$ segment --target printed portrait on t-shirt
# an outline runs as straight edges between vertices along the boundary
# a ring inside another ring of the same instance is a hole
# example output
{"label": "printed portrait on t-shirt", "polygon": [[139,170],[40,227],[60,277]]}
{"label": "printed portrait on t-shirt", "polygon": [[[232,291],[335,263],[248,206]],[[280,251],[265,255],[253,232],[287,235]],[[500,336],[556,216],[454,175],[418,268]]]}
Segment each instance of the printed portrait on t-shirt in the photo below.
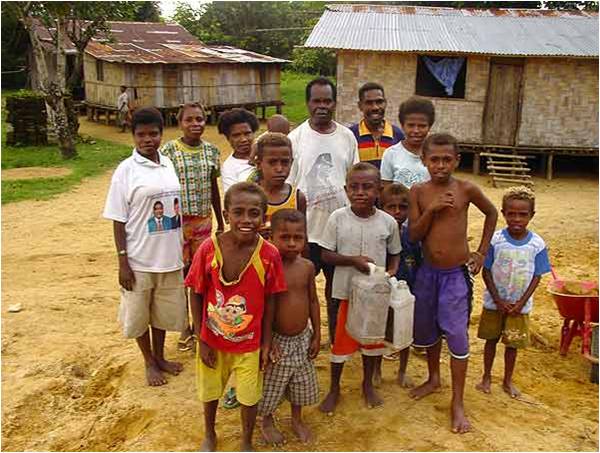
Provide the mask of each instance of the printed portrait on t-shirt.
{"label": "printed portrait on t-shirt", "polygon": [[155,233],[160,232],[171,229],[171,218],[165,216],[165,210],[164,205],[162,201],[159,200],[154,202],[153,207],[153,211],[152,215],[148,221],[148,233]]}
{"label": "printed portrait on t-shirt", "polygon": [[223,293],[216,289],[216,306],[208,302],[207,313],[207,326],[215,335],[224,337],[226,339],[233,342],[240,342],[254,337],[254,331],[244,335],[242,333],[249,325],[254,317],[250,314],[247,314],[247,303],[245,298],[240,295],[231,296],[226,302]]}
{"label": "printed portrait on t-shirt", "polygon": [[171,226],[172,229],[176,229],[181,227],[181,222],[179,204],[179,199],[175,198],[173,202],[173,207],[175,215],[174,216],[170,218]]}
{"label": "printed portrait on t-shirt", "polygon": [[330,153],[322,153],[317,157],[306,178],[308,182],[306,192],[307,208],[312,209],[320,209],[329,212],[331,212],[346,205],[346,199],[343,187],[336,187],[332,180],[333,165],[332,158]]}

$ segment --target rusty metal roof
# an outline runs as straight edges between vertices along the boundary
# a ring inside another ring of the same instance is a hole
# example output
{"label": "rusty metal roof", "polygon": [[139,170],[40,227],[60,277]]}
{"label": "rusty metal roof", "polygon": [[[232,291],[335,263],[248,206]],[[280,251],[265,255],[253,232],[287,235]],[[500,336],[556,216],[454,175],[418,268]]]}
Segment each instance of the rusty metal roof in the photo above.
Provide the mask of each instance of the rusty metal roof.
{"label": "rusty metal roof", "polygon": [[[86,48],[86,52],[96,58],[105,61],[119,63],[146,64],[153,63],[173,64],[192,63],[283,63],[288,61],[229,46],[209,46],[204,44],[192,35],[183,27],[176,23],[125,22],[109,21],[110,36],[100,35],[91,39]],[[37,32],[46,48],[51,51],[51,37],[47,29],[42,26],[37,26]],[[76,51],[70,40],[66,45],[66,52],[71,53]]]}
{"label": "rusty metal roof", "polygon": [[475,9],[471,8],[457,9],[452,8],[384,5],[334,4],[328,6],[303,47],[373,51],[467,53],[510,56],[571,56],[593,58],[598,58],[598,12],[529,9]]}

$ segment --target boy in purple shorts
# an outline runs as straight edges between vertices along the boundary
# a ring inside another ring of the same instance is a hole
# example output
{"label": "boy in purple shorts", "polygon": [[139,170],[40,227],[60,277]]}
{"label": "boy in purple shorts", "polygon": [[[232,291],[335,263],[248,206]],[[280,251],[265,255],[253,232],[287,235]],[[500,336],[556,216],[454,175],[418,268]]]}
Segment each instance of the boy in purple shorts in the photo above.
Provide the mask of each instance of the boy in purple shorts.
{"label": "boy in purple shorts", "polygon": [[[423,145],[423,161],[431,177],[430,181],[412,185],[409,196],[409,239],[413,242],[422,241],[424,260],[416,275],[413,291],[416,298],[414,320],[414,345],[426,348],[427,352],[429,377],[427,381],[410,392],[411,397],[419,399],[440,389],[440,369],[441,337],[445,335],[451,356],[452,394],[451,412],[452,432],[463,433],[470,431],[470,425],[464,411],[463,396],[469,351],[468,332],[472,290],[470,273],[475,275],[482,267],[497,220],[497,209],[478,187],[470,182],[456,179],[452,175],[460,160],[457,140],[449,134],[433,134],[426,139]],[[481,240],[477,251],[470,253],[467,237],[468,209],[471,202],[486,216]]]}

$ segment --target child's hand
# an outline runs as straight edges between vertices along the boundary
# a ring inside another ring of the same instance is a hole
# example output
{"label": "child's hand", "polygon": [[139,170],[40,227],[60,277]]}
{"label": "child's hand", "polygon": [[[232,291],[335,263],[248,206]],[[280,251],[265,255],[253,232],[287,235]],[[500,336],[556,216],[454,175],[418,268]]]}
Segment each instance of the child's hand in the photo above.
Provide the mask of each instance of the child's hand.
{"label": "child's hand", "polygon": [[483,266],[484,260],[484,256],[479,252],[476,251],[469,254],[469,258],[467,262],[467,266],[472,275],[478,274]]}
{"label": "child's hand", "polygon": [[318,332],[314,332],[312,337],[309,349],[309,358],[312,360],[316,358],[319,352],[320,348],[320,335]]}
{"label": "child's hand", "polygon": [[208,367],[214,369],[216,368],[216,355],[214,349],[204,342],[205,341],[199,340],[200,352],[200,356],[203,363]]}
{"label": "child's hand", "polygon": [[282,353],[278,343],[277,342],[273,342],[270,349],[269,354],[269,358],[272,363],[277,363],[282,357]]}
{"label": "child's hand", "polygon": [[374,262],[371,258],[363,256],[357,256],[353,257],[353,266],[359,271],[363,273],[367,274],[371,273],[369,268],[368,263],[374,263]]}
{"label": "child's hand", "polygon": [[525,302],[520,301],[516,303],[511,305],[508,312],[506,313],[510,316],[516,316],[520,314]]}
{"label": "child's hand", "polygon": [[269,363],[270,354],[271,346],[270,344],[264,344],[261,346],[260,357],[260,370],[263,371],[266,369]]}
{"label": "child's hand", "polygon": [[509,302],[502,299],[498,299],[493,301],[496,305],[499,311],[503,312],[501,313],[509,314],[512,308],[512,304],[509,303]]}
{"label": "child's hand", "polygon": [[119,283],[121,287],[128,291],[131,291],[135,282],[135,276],[127,260],[121,261],[119,267]]}
{"label": "child's hand", "polygon": [[439,195],[437,199],[430,205],[430,209],[435,212],[438,212],[446,208],[450,208],[454,207],[454,192],[448,191],[443,194]]}

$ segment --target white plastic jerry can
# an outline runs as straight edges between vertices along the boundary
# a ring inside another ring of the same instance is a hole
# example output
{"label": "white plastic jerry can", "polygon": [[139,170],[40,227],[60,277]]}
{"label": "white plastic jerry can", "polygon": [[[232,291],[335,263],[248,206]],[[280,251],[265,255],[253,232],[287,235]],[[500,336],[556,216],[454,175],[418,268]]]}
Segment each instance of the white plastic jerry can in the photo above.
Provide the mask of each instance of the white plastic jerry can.
{"label": "white plastic jerry can", "polygon": [[387,322],[385,340],[394,348],[400,350],[407,348],[413,343],[413,331],[414,309],[415,297],[410,291],[407,283],[403,280],[398,281],[395,277],[390,277],[391,292],[389,302],[390,309]]}
{"label": "white plastic jerry can", "polygon": [[374,344],[384,342],[390,295],[390,287],[388,275],[383,268],[369,263],[370,273],[355,275],[351,281],[348,314],[346,322],[346,329],[349,335],[361,344]]}

